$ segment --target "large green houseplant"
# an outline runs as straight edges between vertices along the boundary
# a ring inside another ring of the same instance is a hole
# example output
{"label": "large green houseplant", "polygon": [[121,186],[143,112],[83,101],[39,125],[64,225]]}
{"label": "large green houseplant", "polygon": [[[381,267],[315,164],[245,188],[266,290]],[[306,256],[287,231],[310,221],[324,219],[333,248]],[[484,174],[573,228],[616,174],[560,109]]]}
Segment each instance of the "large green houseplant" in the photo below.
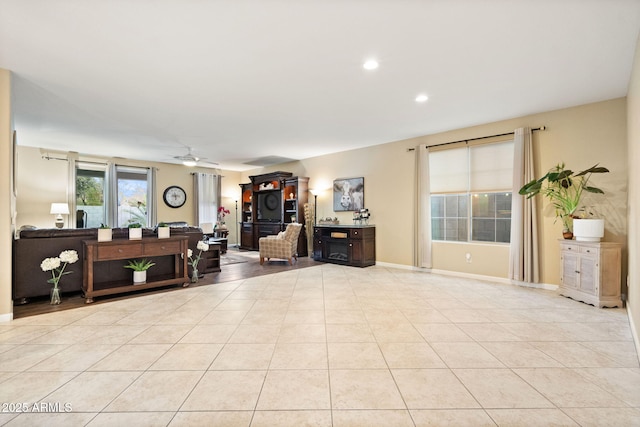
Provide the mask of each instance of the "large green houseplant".
{"label": "large green houseplant", "polygon": [[582,171],[576,172],[566,168],[564,162],[558,164],[550,170],[542,177],[526,184],[519,190],[519,194],[524,195],[528,198],[541,194],[548,198],[555,209],[556,218],[561,218],[563,225],[563,232],[572,232],[572,220],[575,216],[584,192],[604,194],[603,190],[587,185],[593,173],[606,173],[610,171],[607,168],[596,165]]}

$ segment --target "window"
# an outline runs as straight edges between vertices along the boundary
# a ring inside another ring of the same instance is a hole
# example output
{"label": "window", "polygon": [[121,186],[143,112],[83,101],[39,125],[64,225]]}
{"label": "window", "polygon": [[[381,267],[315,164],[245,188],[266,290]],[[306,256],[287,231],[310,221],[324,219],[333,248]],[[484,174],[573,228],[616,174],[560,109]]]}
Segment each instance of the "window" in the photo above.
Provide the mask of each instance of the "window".
{"label": "window", "polygon": [[78,163],[76,167],[76,228],[96,228],[103,224],[107,224],[107,214],[105,202],[106,178],[106,165],[98,165],[83,163]]}
{"label": "window", "polygon": [[117,211],[117,226],[125,227],[133,223],[139,223],[144,227],[148,226],[148,171],[144,168],[137,168],[120,166],[116,166],[116,189]]}
{"label": "window", "polygon": [[471,195],[472,205],[472,232],[471,241],[477,241],[510,243],[511,214],[511,192],[507,193],[475,193]]}
{"label": "window", "polygon": [[468,194],[449,194],[447,195],[435,195],[431,197],[432,235],[432,240],[467,241],[468,231]]}
{"label": "window", "polygon": [[150,220],[153,208],[152,203],[153,175],[150,169],[145,168],[122,166],[109,166],[104,164],[77,162],[75,182],[76,228],[91,228],[98,227],[102,224],[107,224],[113,227],[125,227],[132,223],[138,222],[144,226],[150,226]]}
{"label": "window", "polygon": [[513,142],[508,142],[488,144],[437,151],[429,155],[431,202],[431,218],[432,239],[446,241],[469,241],[510,243],[512,170],[513,158]]}

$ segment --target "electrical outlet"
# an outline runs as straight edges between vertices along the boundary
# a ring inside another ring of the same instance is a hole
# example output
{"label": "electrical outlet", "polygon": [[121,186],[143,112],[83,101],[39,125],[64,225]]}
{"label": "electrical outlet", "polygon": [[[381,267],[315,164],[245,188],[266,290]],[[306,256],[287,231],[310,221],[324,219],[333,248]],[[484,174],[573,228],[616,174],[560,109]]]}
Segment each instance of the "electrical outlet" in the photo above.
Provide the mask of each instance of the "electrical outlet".
{"label": "electrical outlet", "polygon": [[471,263],[472,261],[472,257],[471,253],[466,253],[465,258],[467,263]]}

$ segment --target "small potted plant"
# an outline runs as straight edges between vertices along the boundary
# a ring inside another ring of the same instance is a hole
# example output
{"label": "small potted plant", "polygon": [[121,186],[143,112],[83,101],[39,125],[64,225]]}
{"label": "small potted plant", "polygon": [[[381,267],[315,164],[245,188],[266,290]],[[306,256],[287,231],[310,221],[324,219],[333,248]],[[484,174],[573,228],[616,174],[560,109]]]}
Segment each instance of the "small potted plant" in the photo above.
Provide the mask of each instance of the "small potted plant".
{"label": "small potted plant", "polygon": [[109,226],[102,223],[98,229],[98,241],[101,242],[111,241],[112,239],[112,230]]}
{"label": "small potted plant", "polygon": [[132,240],[138,240],[142,239],[142,227],[140,223],[132,223],[128,225],[129,233],[129,239]]}
{"label": "small potted plant", "polygon": [[607,168],[596,165],[582,171],[576,172],[566,168],[564,162],[558,164],[542,177],[526,184],[519,190],[519,194],[527,196],[528,199],[540,193],[548,198],[555,210],[556,219],[561,218],[563,225],[563,236],[567,239],[573,238],[573,219],[576,215],[577,210],[584,192],[604,194],[603,190],[588,185],[589,179],[593,173],[606,173],[610,171]]}
{"label": "small potted plant", "polygon": [[138,260],[130,260],[128,264],[123,267],[128,268],[133,270],[133,283],[138,284],[145,283],[147,276],[147,270],[156,264],[150,260],[144,259]]}
{"label": "small potted plant", "polygon": [[164,222],[160,222],[158,225],[157,230],[157,235],[159,239],[168,238],[170,237],[170,228],[168,224]]}

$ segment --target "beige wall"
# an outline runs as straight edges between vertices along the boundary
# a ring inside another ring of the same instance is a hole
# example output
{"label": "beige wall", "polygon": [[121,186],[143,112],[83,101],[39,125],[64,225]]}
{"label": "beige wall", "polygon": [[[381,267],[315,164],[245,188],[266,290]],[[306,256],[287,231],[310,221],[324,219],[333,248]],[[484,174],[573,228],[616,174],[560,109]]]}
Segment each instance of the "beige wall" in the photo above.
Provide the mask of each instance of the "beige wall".
{"label": "beige wall", "polygon": [[[415,152],[407,150],[423,143],[429,145],[508,132],[523,126],[537,127],[546,126],[548,130],[534,133],[534,152],[538,175],[543,174],[561,160],[576,171],[598,163],[609,168],[612,173],[592,177],[592,184],[605,190],[607,196],[592,201],[607,218],[605,240],[626,243],[627,226],[626,222],[627,196],[626,100],[621,98],[613,100],[549,112],[406,140],[254,170],[242,176],[243,182],[248,182],[248,176],[277,170],[290,171],[297,175],[310,177],[309,188],[330,187],[334,179],[363,176],[365,183],[365,205],[372,213],[372,222],[377,225],[377,261],[413,266],[414,249],[415,171]],[[508,273],[508,247],[504,245],[445,243],[434,243],[433,258],[433,269],[506,278]],[[560,253],[557,240],[561,237],[561,223],[557,223],[546,202],[539,204],[541,211],[541,279],[543,283],[560,284]],[[329,190],[318,197],[318,217],[337,216],[342,223],[352,224],[351,213],[335,213],[332,208],[332,194]],[[466,261],[466,253],[471,253],[471,264]]]}
{"label": "beige wall", "polygon": [[637,162],[640,162],[640,41],[636,47],[636,51],[627,99],[628,99],[628,141],[629,153],[628,157],[629,171],[629,208],[628,212],[629,224],[628,242],[629,250],[629,276],[628,309],[635,334],[636,344],[638,344],[638,331],[640,331],[640,242],[639,238],[640,228],[640,169]]}
{"label": "beige wall", "polygon": [[11,74],[8,70],[0,69],[0,197],[4,202],[0,204],[2,211],[0,215],[0,254],[4,255],[0,257],[0,321],[6,321],[11,320],[13,315],[11,278],[12,272],[11,256],[5,256],[12,253],[12,244],[13,226],[12,221],[14,209],[14,200],[12,184],[12,137],[11,100]]}
{"label": "beige wall", "polygon": [[[50,204],[54,202],[63,202],[67,201],[68,161],[44,159],[40,149],[21,146],[18,151],[17,183],[18,181],[17,220],[18,227],[31,225],[41,228],[50,228],[54,226],[54,217],[49,214]],[[195,221],[195,211],[192,173],[197,172],[216,173],[210,169],[200,168],[190,168],[180,165],[136,161],[118,159],[118,163],[133,166],[158,167],[157,175],[158,221],[185,221],[193,225]],[[222,171],[222,203],[232,211],[231,215],[227,217],[229,223],[235,222],[234,196],[239,197],[238,172]],[[182,207],[174,209],[163,203],[162,194],[169,185],[178,185],[187,191],[187,201]],[[236,231],[231,223],[230,229],[229,244],[235,244]],[[49,152],[50,157],[66,158],[66,153]],[[80,160],[106,160],[80,156]]]}

